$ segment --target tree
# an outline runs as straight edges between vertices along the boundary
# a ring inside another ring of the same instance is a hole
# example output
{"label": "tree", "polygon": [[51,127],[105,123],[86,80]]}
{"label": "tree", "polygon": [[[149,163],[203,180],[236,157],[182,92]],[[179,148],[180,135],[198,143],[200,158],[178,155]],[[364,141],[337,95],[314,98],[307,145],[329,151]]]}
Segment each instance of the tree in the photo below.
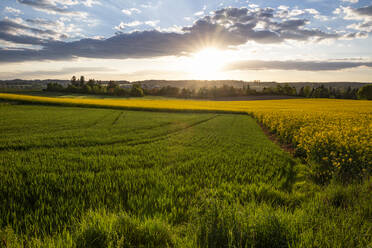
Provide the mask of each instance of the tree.
{"label": "tree", "polygon": [[312,92],[312,88],[309,86],[305,86],[304,89],[304,97],[310,97]]}
{"label": "tree", "polygon": [[163,96],[176,97],[179,95],[179,88],[170,86],[165,86],[160,89],[159,94]]}
{"label": "tree", "polygon": [[188,88],[183,88],[181,91],[180,96],[184,98],[189,98],[193,95],[192,94],[191,90],[187,89]]}
{"label": "tree", "polygon": [[93,79],[89,79],[88,83],[86,84],[91,87],[92,87],[96,85],[96,81]]}
{"label": "tree", "polygon": [[315,89],[313,88],[311,88],[311,90],[308,96],[309,98],[314,97],[314,95]]}
{"label": "tree", "polygon": [[199,88],[197,95],[198,97],[202,98],[206,98],[208,95],[208,89],[205,87],[201,87],[203,88]]}
{"label": "tree", "polygon": [[304,88],[305,87],[301,87],[298,94],[300,96],[305,97]]}
{"label": "tree", "polygon": [[119,86],[118,83],[117,83],[113,81],[109,81],[108,85],[107,86],[107,92],[110,94],[115,94],[116,96],[116,92],[118,88],[119,90]]}
{"label": "tree", "polygon": [[122,88],[118,87],[116,88],[115,89],[114,94],[117,96],[129,96],[129,92],[126,92],[128,91]]}
{"label": "tree", "polygon": [[258,92],[254,89],[251,89],[249,85],[247,85],[244,90],[245,90],[244,94],[248,96],[251,95],[256,95],[257,93]]}
{"label": "tree", "polygon": [[57,92],[62,91],[64,90],[63,86],[57,83],[48,83],[47,86],[46,91],[53,91]]}
{"label": "tree", "polygon": [[264,94],[270,95],[276,93],[276,90],[274,88],[270,87],[264,87],[262,91],[263,95]]}
{"label": "tree", "polygon": [[136,97],[143,97],[144,95],[143,89],[142,89],[140,85],[136,84],[134,84],[131,89],[130,94],[131,96]]}
{"label": "tree", "polygon": [[366,85],[360,88],[357,93],[359,99],[372,100],[372,84],[367,84],[369,85]]}
{"label": "tree", "polygon": [[66,90],[68,92],[77,93],[78,92],[78,88],[73,84],[69,84]]}
{"label": "tree", "polygon": [[117,83],[113,81],[109,81],[107,88],[108,89],[114,89],[119,87],[118,83]]}
{"label": "tree", "polygon": [[312,97],[315,98],[328,98],[329,96],[329,92],[328,87],[327,89],[324,85],[320,85],[322,86],[316,88],[312,93]]}
{"label": "tree", "polygon": [[310,97],[311,95],[311,90],[312,90],[310,86],[304,86],[306,87],[301,87],[299,91],[298,95],[304,97]]}
{"label": "tree", "polygon": [[80,77],[80,82],[79,86],[82,87],[84,86],[85,82],[85,77],[83,76]]}
{"label": "tree", "polygon": [[78,85],[77,79],[76,76],[73,76],[71,79],[71,85],[77,87]]}

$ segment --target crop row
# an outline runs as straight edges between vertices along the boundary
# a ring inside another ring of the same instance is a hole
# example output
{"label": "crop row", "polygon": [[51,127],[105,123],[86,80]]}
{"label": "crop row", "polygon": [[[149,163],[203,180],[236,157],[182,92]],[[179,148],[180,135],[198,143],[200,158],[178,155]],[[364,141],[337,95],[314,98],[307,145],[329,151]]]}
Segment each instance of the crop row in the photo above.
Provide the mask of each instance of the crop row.
{"label": "crop row", "polygon": [[[370,242],[371,211],[370,183],[353,184],[343,187],[331,185],[324,187],[305,183],[300,177],[302,165],[268,139],[251,116],[207,113],[164,113],[87,108],[0,104],[0,203],[0,243],[6,247],[125,247],[198,247],[367,247]],[[265,111],[256,106],[256,111]],[[260,102],[264,106],[267,102]]]}
{"label": "crop row", "polygon": [[273,192],[291,189],[293,178],[294,162],[290,157],[267,139],[251,117],[245,115],[179,114],[140,112],[103,109],[91,109],[18,105],[0,106],[0,114],[5,117],[0,123],[1,136],[0,143],[0,227],[9,225],[18,233],[41,236],[55,232],[61,232],[89,209],[108,209],[113,212],[123,210],[141,217],[161,216],[172,224],[187,223],[190,217],[190,211],[205,193],[223,187],[237,190],[222,190],[224,197],[248,199],[266,194],[260,187],[272,188]]}
{"label": "crop row", "polygon": [[296,154],[306,160],[311,167],[314,178],[320,182],[326,182],[335,175],[343,180],[359,179],[371,174],[372,148],[372,133],[372,103],[368,101],[321,99],[302,99],[258,101],[204,101],[182,100],[114,99],[90,99],[54,98],[6,94],[0,94],[0,98],[10,100],[48,104],[116,108],[139,110],[195,112],[248,113],[253,116],[265,126],[278,135],[283,142],[292,144],[296,149]]}

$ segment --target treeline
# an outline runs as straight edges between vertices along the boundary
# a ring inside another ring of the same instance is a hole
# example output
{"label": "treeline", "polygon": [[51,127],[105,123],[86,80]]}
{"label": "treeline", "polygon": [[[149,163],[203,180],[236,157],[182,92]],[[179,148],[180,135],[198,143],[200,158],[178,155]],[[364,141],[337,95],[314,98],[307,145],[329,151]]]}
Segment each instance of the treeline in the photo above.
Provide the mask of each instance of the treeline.
{"label": "treeline", "polygon": [[372,85],[367,85],[360,88],[355,88],[349,87],[345,88],[335,87],[328,87],[321,85],[318,87],[312,87],[308,86],[302,87],[297,91],[296,87],[291,87],[287,84],[283,85],[285,86],[278,85],[275,87],[264,88],[262,93],[273,95],[280,95],[297,96],[309,98],[322,98],[345,99],[368,99],[368,94],[364,91],[372,86]]}
{"label": "treeline", "polygon": [[159,88],[145,89],[145,95],[162,96],[172,97],[187,98],[212,98],[231,97],[242,96],[257,95],[261,94],[255,90],[250,89],[250,87],[246,86],[242,88],[236,88],[232,86],[224,85],[220,87],[215,86],[207,88],[208,87],[204,87],[197,89],[199,90],[193,89],[183,88],[181,89],[177,87],[167,86]]}
{"label": "treeline", "polygon": [[241,87],[236,87],[225,85],[218,87],[204,87],[197,89],[182,88],[170,86],[159,87],[155,88],[142,88],[140,84],[133,84],[127,88],[121,88],[118,82],[110,81],[106,86],[93,79],[85,80],[83,75],[78,80],[74,75],[66,88],[57,83],[48,83],[46,91],[77,93],[91,94],[108,95],[130,97],[141,97],[147,95],[173,97],[179,98],[212,99],[227,97],[236,97],[262,95],[296,96],[310,98],[323,98],[346,99],[372,99],[372,84],[366,85],[358,89],[350,87],[345,88],[333,87],[328,87],[321,85],[318,87],[312,87],[308,86],[302,87],[298,90],[295,87],[288,84],[279,84],[275,87],[265,87],[260,91],[253,89],[248,85]]}
{"label": "treeline", "polygon": [[365,99],[372,100],[372,85],[366,85],[360,88],[355,88],[347,87],[347,89],[331,87],[326,87],[323,85],[313,88],[309,86],[303,87],[298,90],[294,87],[287,84],[282,85],[278,85],[275,87],[265,87],[262,91],[258,91],[249,87],[249,85],[240,88],[236,88],[232,86],[223,85],[222,87],[209,87],[211,88],[204,87],[197,90],[194,89],[180,88],[169,86],[144,90],[145,95],[164,96],[170,97],[191,98],[204,98],[209,99],[227,97],[236,97],[260,95],[270,95],[291,96],[295,96],[311,98],[323,98],[346,99]]}
{"label": "treeline", "polygon": [[117,82],[111,81],[107,85],[102,85],[100,82],[93,79],[85,80],[84,76],[82,76],[78,80],[74,75],[66,88],[61,85],[57,83],[48,83],[47,86],[46,91],[57,92],[80,93],[87,94],[108,95],[128,97],[144,97],[144,92],[140,85],[134,84],[129,88],[121,88]]}

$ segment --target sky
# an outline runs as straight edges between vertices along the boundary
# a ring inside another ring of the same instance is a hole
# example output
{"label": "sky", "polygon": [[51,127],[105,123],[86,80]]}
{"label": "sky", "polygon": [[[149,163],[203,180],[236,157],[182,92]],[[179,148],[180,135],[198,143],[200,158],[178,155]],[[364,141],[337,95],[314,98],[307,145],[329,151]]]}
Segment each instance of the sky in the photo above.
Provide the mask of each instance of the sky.
{"label": "sky", "polygon": [[224,79],[274,81],[281,82],[312,81],[316,82],[339,81],[372,82],[372,0],[218,0],[42,0],[0,0],[0,79],[70,79],[73,75],[102,80],[129,80],[166,79],[170,80],[193,79],[219,80]]}

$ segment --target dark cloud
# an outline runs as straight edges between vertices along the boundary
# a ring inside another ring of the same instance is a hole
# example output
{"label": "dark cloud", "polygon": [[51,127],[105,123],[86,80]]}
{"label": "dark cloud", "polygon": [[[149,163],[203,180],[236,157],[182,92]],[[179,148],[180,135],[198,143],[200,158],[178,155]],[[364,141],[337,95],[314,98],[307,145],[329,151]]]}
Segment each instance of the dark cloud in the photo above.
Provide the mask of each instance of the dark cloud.
{"label": "dark cloud", "polygon": [[63,5],[61,6],[57,5],[54,1],[48,0],[17,0],[17,2],[26,5],[33,7],[35,9],[48,12],[49,13],[60,14],[67,15],[84,16],[87,14],[83,12],[73,11],[71,10],[67,7]]}
{"label": "dark cloud", "polygon": [[270,23],[273,29],[278,30],[296,30],[300,28],[305,26],[308,22],[307,20],[303,19],[297,19],[293,20],[287,20],[280,23]]}
{"label": "dark cloud", "polygon": [[[0,39],[6,41],[13,43],[21,44],[34,45],[42,45],[44,44],[44,40],[39,38],[26,35],[14,35],[4,32],[0,31]],[[4,49],[0,49],[0,53],[2,50]],[[2,59],[3,58],[0,58],[0,62]]]}
{"label": "dark cloud", "polygon": [[235,23],[249,23],[247,22],[258,24],[256,23],[260,20],[267,20],[274,17],[274,9],[270,8],[257,9],[253,10],[245,8],[225,8],[215,12],[213,16],[209,17],[206,18],[213,21],[224,24],[228,24],[232,22]]}
{"label": "dark cloud", "polygon": [[58,12],[63,12],[67,10],[65,9],[57,6],[50,1],[46,0],[17,0],[19,3],[31,6],[39,9],[52,10]]}
{"label": "dark cloud", "polygon": [[[275,10],[271,8],[256,9],[240,8],[226,8],[217,11],[209,16],[204,17],[198,20],[191,26],[182,28],[183,33],[163,32],[154,30],[129,33],[120,33],[110,38],[101,40],[91,39],[86,39],[70,42],[38,40],[30,40],[27,44],[41,44],[43,49],[36,51],[28,49],[20,50],[10,50],[0,49],[0,62],[12,62],[30,60],[40,60],[71,59],[75,57],[124,59],[129,58],[139,58],[185,54],[209,46],[225,48],[244,44],[249,41],[254,41],[258,43],[280,43],[286,40],[308,41],[309,40],[318,41],[326,39],[337,39],[346,35],[328,33],[318,29],[307,28],[308,21],[304,19],[289,20],[285,19],[280,21],[275,17]],[[50,5],[48,0],[17,0],[25,4],[41,6]],[[14,36],[2,38],[14,42],[20,43]],[[48,31],[37,29],[33,30],[28,30],[35,33]],[[27,37],[21,37],[23,42],[27,42]],[[27,21],[36,24],[37,21]],[[9,36],[9,32],[4,32]],[[20,29],[25,27],[17,27]]]}
{"label": "dark cloud", "polygon": [[31,24],[38,25],[54,25],[55,23],[54,21],[38,18],[36,19],[26,19],[26,23],[27,22]]}
{"label": "dark cloud", "polygon": [[354,10],[355,12],[356,13],[360,15],[371,16],[372,16],[372,5],[370,6],[359,8]]}
{"label": "dark cloud", "polygon": [[53,40],[58,39],[62,39],[68,37],[64,34],[60,34],[53,30],[47,29],[41,29],[28,26],[24,25],[25,24],[18,23],[10,19],[5,19],[0,21],[0,39],[10,42],[15,43],[21,44],[40,45],[46,45],[53,42]]}
{"label": "dark cloud", "polygon": [[372,67],[372,62],[361,62],[339,61],[270,61],[252,60],[247,61],[240,61],[229,64],[225,68],[226,71],[239,70],[287,70],[310,71],[332,71],[346,69],[361,67],[361,66]]}
{"label": "dark cloud", "polygon": [[60,42],[56,41],[43,44],[43,49],[39,50],[26,49],[18,50],[0,49],[0,62],[19,62],[29,60],[67,60],[75,57],[98,58],[139,58],[161,56],[173,54],[181,54],[182,51],[191,51],[190,45],[184,42],[185,38],[183,35],[174,33],[162,33],[158,31],[146,31],[142,32],[136,32],[129,34],[120,34],[105,40],[89,39],[83,39],[79,41],[71,42]]}
{"label": "dark cloud", "polygon": [[349,39],[362,38],[366,38],[368,37],[368,33],[363,31],[359,32],[353,33],[349,33],[345,35],[344,36],[345,39]]}
{"label": "dark cloud", "polygon": [[24,30],[32,32],[32,33],[44,35],[46,34],[51,35],[55,35],[58,33],[52,30],[44,30],[27,26],[13,21],[9,19],[5,19],[5,20],[0,21],[0,30],[3,32],[8,32],[13,31]]}

